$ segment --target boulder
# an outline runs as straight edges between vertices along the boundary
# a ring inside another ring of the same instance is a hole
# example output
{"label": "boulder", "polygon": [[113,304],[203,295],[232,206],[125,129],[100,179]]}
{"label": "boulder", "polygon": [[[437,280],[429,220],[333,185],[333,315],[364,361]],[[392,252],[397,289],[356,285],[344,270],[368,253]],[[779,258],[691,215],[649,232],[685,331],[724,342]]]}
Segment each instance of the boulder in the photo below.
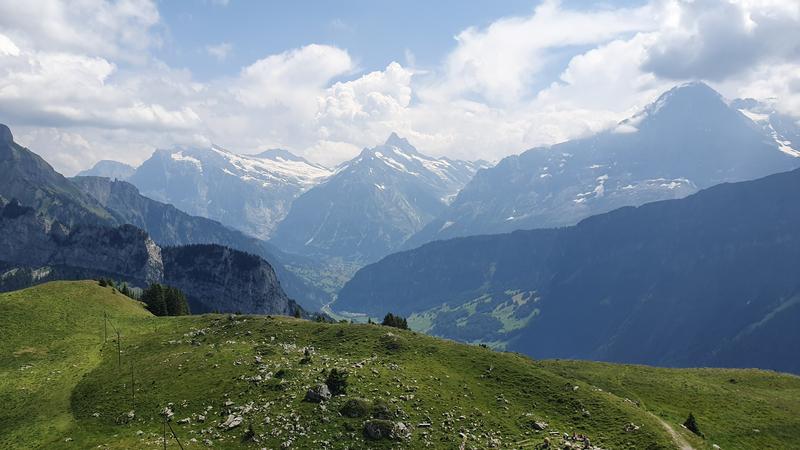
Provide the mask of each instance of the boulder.
{"label": "boulder", "polygon": [[369,439],[374,440],[391,439],[395,423],[389,420],[377,419],[372,420],[369,420],[364,423],[364,435]]}
{"label": "boulder", "polygon": [[319,402],[329,400],[331,397],[331,393],[327,385],[323,383],[321,383],[308,390],[305,396],[305,401],[319,403]]}
{"label": "boulder", "polygon": [[225,421],[220,424],[218,427],[227,430],[240,426],[243,420],[242,416],[237,416],[230,413]]}

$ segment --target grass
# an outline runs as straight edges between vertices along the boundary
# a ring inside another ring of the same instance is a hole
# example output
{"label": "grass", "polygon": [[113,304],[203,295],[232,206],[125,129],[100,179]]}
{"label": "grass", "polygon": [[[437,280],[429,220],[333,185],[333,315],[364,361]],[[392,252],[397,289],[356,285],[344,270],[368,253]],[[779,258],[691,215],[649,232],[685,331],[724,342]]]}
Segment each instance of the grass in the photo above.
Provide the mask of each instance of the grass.
{"label": "grass", "polygon": [[[800,448],[800,377],[762,370],[694,369],[671,369],[579,361],[542,361],[535,363],[544,369],[566,376],[574,377],[619,397],[629,398],[683,432],[686,438],[697,448],[710,448],[715,443],[723,449],[775,449]],[[698,438],[680,428],[690,412],[695,416],[706,439]]]}
{"label": "grass", "polygon": [[[705,371],[658,369],[579,362],[533,361],[525,357],[433,338],[422,334],[374,325],[324,324],[282,317],[209,315],[154,319],[137,303],[92,282],[57,282],[0,296],[0,421],[0,448],[163,448],[161,411],[168,405],[175,414],[170,423],[185,448],[205,448],[210,441],[214,448],[458,448],[463,442],[467,448],[535,448],[549,438],[556,444],[564,433],[583,433],[604,449],[675,448],[674,441],[651,412],[676,425],[692,410],[708,439],[692,441],[699,449],[717,442],[724,448],[791,448],[800,446],[798,418],[800,380],[796,377],[759,371]],[[337,411],[357,398],[372,406],[373,420],[401,421],[412,430],[406,441],[367,441],[362,430],[368,417],[345,417]],[[302,401],[308,388],[322,381],[332,367],[349,371],[347,393],[320,404]],[[122,366],[118,364],[116,342],[102,339],[103,310],[109,314],[122,332]],[[218,426],[232,414],[243,418],[241,425],[226,431]],[[535,431],[533,420],[548,422],[547,430]],[[624,430],[629,422],[640,427],[632,433]],[[305,348],[311,355],[311,363],[303,362]],[[750,427],[760,427],[761,433],[746,434]],[[167,448],[178,448],[173,440]]]}

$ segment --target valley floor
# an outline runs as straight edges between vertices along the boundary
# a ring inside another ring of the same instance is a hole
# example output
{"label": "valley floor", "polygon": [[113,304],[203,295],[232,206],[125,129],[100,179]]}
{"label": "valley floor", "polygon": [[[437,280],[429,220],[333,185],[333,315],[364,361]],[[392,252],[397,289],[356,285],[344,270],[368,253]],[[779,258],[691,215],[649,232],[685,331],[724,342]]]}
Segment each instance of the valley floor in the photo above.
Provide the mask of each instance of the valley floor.
{"label": "valley floor", "polygon": [[[670,369],[573,361],[534,361],[522,356],[433,338],[422,334],[374,325],[326,324],[283,317],[214,315],[155,318],[142,305],[94,282],[56,282],[0,296],[0,448],[163,448],[165,427],[161,412],[169,410],[168,448],[205,448],[545,448],[584,448],[583,435],[595,446],[606,449],[677,448],[713,449],[800,448],[800,377],[758,370]],[[304,401],[308,389],[322,383],[333,368],[348,371],[346,392],[321,403]],[[691,411],[706,438],[702,439],[680,426]],[[390,437],[376,440],[375,430],[386,430]]]}

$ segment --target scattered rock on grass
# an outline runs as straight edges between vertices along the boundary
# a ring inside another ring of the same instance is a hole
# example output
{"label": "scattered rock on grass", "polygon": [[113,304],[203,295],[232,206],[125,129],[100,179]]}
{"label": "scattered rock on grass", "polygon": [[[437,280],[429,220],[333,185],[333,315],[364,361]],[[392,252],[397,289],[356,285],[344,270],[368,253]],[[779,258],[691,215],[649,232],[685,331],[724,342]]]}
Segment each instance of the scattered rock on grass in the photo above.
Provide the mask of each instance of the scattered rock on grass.
{"label": "scattered rock on grass", "polygon": [[319,403],[319,402],[329,400],[331,397],[331,392],[326,384],[320,383],[306,392],[305,401]]}

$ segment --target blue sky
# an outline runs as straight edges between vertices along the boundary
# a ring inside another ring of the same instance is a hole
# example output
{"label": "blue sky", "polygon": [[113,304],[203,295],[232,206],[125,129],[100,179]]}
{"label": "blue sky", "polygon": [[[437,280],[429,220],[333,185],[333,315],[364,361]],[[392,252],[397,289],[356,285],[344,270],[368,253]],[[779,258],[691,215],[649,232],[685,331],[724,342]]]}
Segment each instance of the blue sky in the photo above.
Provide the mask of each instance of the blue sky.
{"label": "blue sky", "polygon": [[[346,49],[354,55],[360,68],[367,71],[382,69],[393,60],[407,64],[407,51],[411,51],[420,67],[436,65],[445,54],[455,46],[454,36],[469,26],[484,27],[500,17],[530,14],[536,3],[528,0],[480,1],[470,2],[454,0],[430,1],[350,1],[346,2],[314,1],[283,2],[275,1],[231,1],[226,3],[199,0],[180,2],[162,1],[159,5],[168,36],[159,56],[176,66],[189,67],[199,79],[234,73],[241,67],[269,54],[281,52],[288,48],[296,48],[310,43],[327,44]],[[228,43],[233,45],[229,55],[223,62],[210,57],[204,50],[206,46]]]}
{"label": "blue sky", "polygon": [[330,167],[358,154],[362,148],[382,143],[391,132],[398,132],[426,154],[456,158],[497,160],[508,155],[613,128],[670,87],[686,81],[703,80],[729,98],[752,97],[769,101],[775,109],[800,118],[800,3],[796,0],[643,0],[592,2],[573,0],[349,1],[99,0],[0,0],[0,122],[10,125],[17,140],[35,150],[68,176],[104,158],[138,164],[158,148],[219,145],[241,153],[254,153],[278,146]]}

